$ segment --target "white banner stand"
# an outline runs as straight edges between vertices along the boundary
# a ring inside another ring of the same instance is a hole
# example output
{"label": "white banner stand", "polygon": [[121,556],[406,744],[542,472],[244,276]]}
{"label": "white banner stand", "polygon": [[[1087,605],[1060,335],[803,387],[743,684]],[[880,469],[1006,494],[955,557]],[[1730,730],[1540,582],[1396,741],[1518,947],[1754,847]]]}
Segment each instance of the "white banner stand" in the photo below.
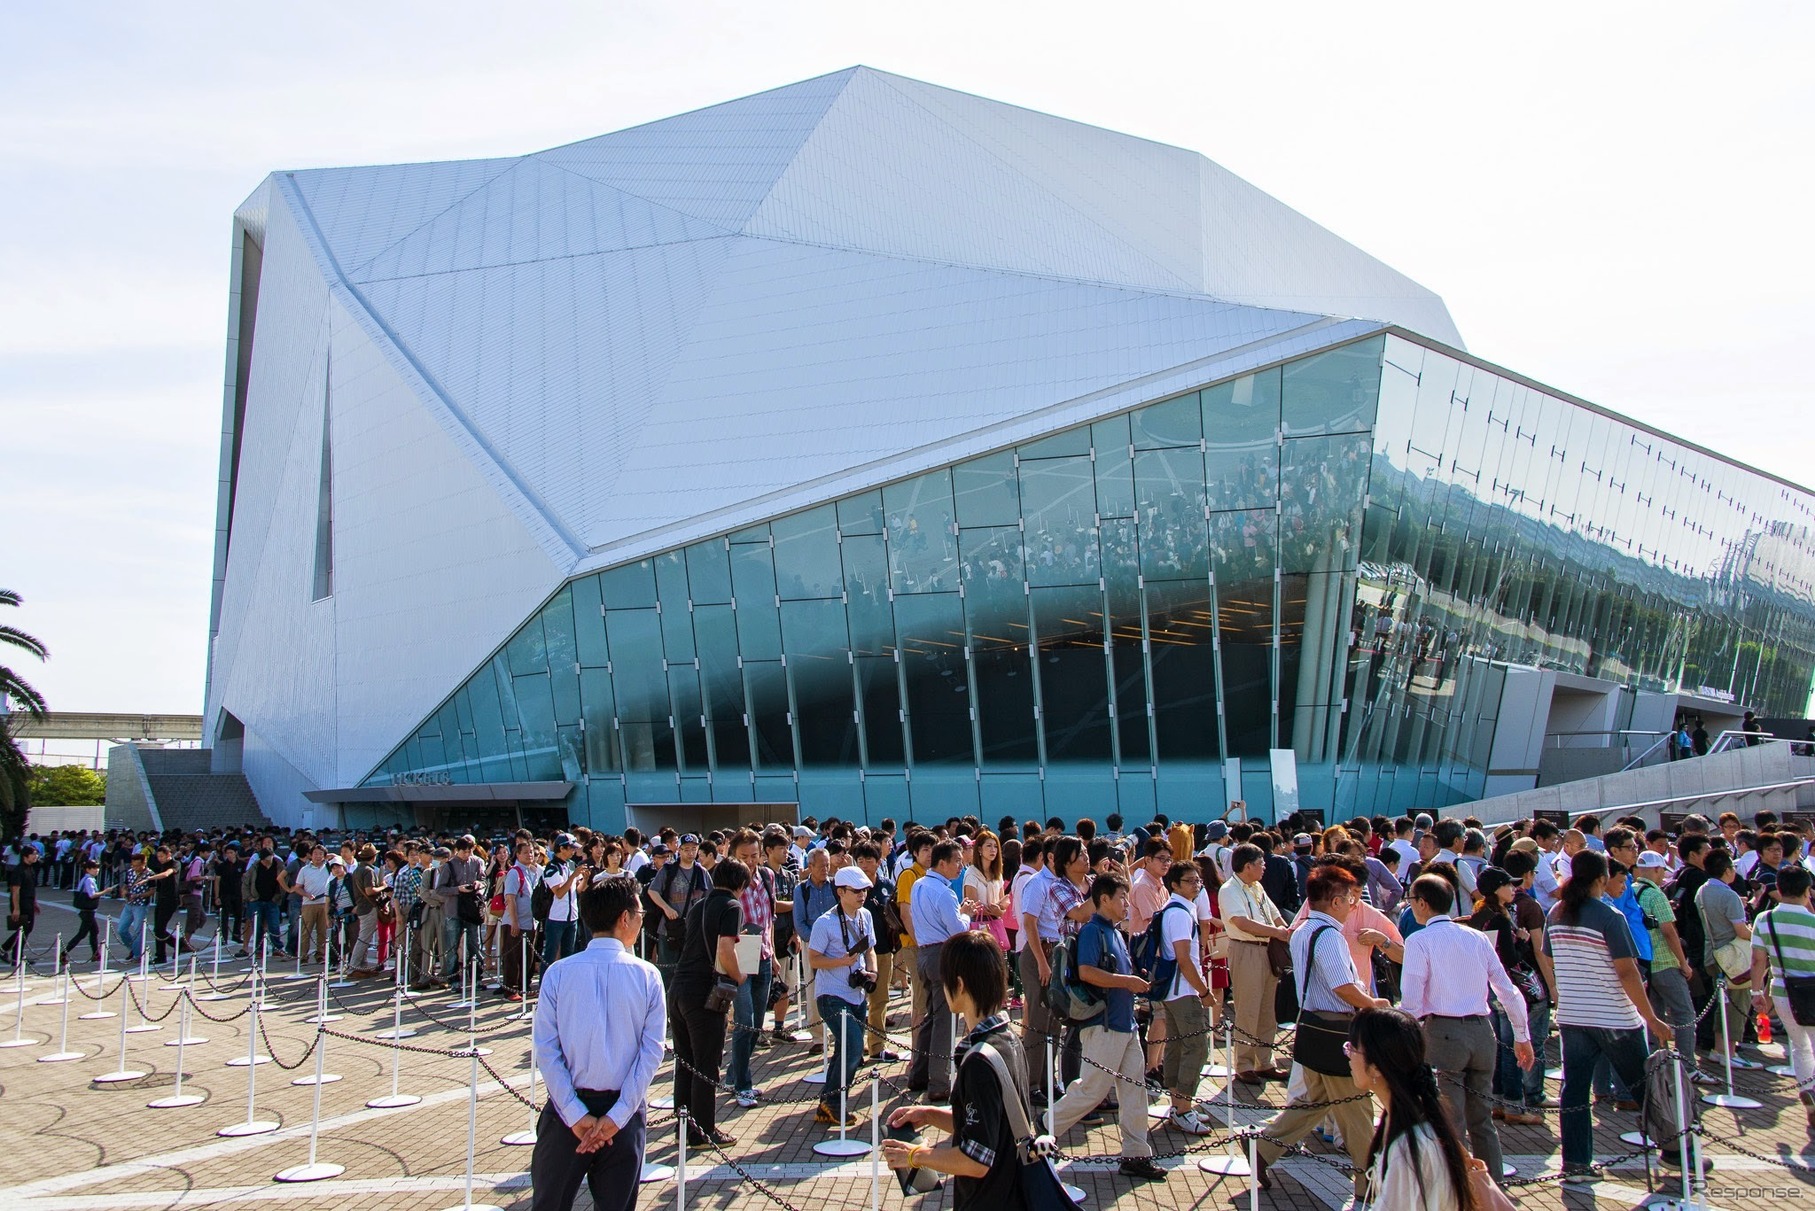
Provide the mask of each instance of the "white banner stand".
{"label": "white banner stand", "polygon": [[258,971],[255,966],[252,973],[252,993],[248,1008],[248,1055],[242,1063],[247,1072],[247,1115],[244,1123],[235,1123],[218,1130],[216,1134],[223,1137],[238,1137],[259,1135],[276,1131],[279,1125],[276,1121],[256,1119],[255,1109],[255,1081],[257,1064],[268,1061],[266,1057],[259,1057],[256,1051],[259,1034],[259,1022],[260,1004],[258,994]]}

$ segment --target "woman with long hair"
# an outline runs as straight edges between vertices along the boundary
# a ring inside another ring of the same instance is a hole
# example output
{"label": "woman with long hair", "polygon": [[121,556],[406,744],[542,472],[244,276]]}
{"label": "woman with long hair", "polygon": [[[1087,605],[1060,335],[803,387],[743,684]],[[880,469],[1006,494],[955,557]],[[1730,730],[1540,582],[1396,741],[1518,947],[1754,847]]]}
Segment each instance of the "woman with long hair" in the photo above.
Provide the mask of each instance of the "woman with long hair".
{"label": "woman with long hair", "polygon": [[986,829],[977,834],[970,851],[971,861],[964,869],[962,877],[962,894],[974,897],[978,906],[972,915],[973,923],[991,934],[1006,953],[1008,945],[1007,928],[1008,907],[1004,883],[1001,845],[995,833]]}
{"label": "woman with long hair", "polygon": [[1442,1104],[1434,1074],[1426,1063],[1423,1033],[1417,1020],[1403,1010],[1364,1008],[1355,1013],[1346,1050],[1354,1083],[1381,1102],[1382,1111],[1369,1146],[1364,1203],[1377,1211],[1474,1211],[1465,1154]]}

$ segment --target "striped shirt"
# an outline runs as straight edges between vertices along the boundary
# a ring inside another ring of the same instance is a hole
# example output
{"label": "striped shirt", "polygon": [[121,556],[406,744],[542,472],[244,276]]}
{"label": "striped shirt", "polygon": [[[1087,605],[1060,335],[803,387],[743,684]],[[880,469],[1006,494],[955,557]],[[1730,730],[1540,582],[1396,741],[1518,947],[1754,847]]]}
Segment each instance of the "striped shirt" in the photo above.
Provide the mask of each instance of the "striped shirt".
{"label": "striped shirt", "polygon": [[1551,910],[1545,932],[1545,950],[1553,957],[1558,999],[1554,1018],[1559,1025],[1612,1029],[1638,1029],[1644,1022],[1622,986],[1614,962],[1620,959],[1637,959],[1629,925],[1618,910],[1598,901],[1584,902],[1574,923],[1564,922],[1562,903]]}
{"label": "striped shirt", "polygon": [[1786,998],[1788,993],[1783,977],[1786,971],[1792,976],[1815,977],[1815,912],[1796,904],[1780,904],[1757,917],[1753,925],[1752,949],[1766,953],[1771,974],[1770,996]]}

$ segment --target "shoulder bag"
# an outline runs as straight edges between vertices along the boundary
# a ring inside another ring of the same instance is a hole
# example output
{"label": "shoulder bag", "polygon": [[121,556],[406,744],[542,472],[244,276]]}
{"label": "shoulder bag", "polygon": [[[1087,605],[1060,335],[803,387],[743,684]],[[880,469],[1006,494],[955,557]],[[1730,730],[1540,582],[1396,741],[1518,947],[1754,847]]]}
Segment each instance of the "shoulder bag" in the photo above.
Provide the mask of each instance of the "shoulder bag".
{"label": "shoulder bag", "polygon": [[1788,971],[1778,938],[1777,922],[1774,912],[1769,915],[1768,929],[1777,961],[1778,975],[1784,984],[1794,1020],[1801,1027],[1815,1026],[1815,976],[1802,975],[1792,976]]}
{"label": "shoulder bag", "polygon": [[972,1048],[970,1055],[979,1056],[990,1065],[999,1084],[1007,1123],[1016,1141],[1022,1205],[1028,1211],[1074,1211],[1074,1207],[1052,1165],[1050,1155],[1055,1150],[1051,1136],[1037,1137],[1030,1123],[1028,1110],[1005,1062],[993,1046],[984,1041]]}
{"label": "shoulder bag", "polygon": [[[1349,1076],[1350,1068],[1344,1046],[1348,1040],[1353,1013],[1335,1013],[1308,1010],[1300,1007],[1292,1047],[1293,1060],[1311,1071],[1330,1076]],[[1308,999],[1311,983],[1317,973],[1315,958],[1317,944],[1324,933],[1335,931],[1335,927],[1326,925],[1315,930],[1308,945],[1303,999]]]}

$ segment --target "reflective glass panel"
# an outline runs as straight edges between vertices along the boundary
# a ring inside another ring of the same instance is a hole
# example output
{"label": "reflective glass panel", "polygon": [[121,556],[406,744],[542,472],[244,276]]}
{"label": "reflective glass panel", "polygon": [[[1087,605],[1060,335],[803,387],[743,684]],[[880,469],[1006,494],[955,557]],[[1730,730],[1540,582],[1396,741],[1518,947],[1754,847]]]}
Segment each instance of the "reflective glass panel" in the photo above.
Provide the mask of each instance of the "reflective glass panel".
{"label": "reflective glass panel", "polygon": [[785,600],[792,600],[840,597],[842,590],[842,571],[835,509],[829,505],[777,520],[772,525],[776,579],[780,596]]}
{"label": "reflective glass panel", "polygon": [[1034,588],[1032,601],[1039,662],[1041,718],[1048,764],[1107,759],[1111,754],[1109,699],[1102,594],[1093,586]]}

